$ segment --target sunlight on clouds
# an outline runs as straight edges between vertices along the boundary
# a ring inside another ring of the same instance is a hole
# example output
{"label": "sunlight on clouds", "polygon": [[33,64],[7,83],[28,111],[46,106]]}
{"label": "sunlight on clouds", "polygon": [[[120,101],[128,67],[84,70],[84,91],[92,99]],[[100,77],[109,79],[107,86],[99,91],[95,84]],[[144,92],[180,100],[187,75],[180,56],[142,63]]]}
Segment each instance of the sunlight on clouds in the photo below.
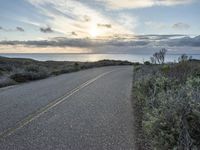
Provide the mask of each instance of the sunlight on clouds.
{"label": "sunlight on clouds", "polygon": [[91,50],[87,48],[71,47],[35,47],[20,45],[8,46],[10,45],[0,45],[0,49],[1,53],[17,53],[15,52],[20,53],[90,53],[91,51]]}
{"label": "sunlight on clouds", "polygon": [[[137,8],[141,8],[154,6],[158,5],[156,6],[162,5],[167,6],[174,5],[185,4],[190,3],[195,1],[197,0],[103,0],[104,1],[103,2],[107,4],[109,8],[114,9],[123,9],[128,8],[126,9]],[[99,0],[97,1],[103,1],[101,0]]]}
{"label": "sunlight on clouds", "polygon": [[[31,4],[38,8],[41,14],[50,17],[43,22],[50,26],[56,31],[62,33],[67,36],[71,36],[71,33],[74,32],[77,34],[77,38],[86,38],[84,37],[94,38],[100,36],[107,36],[117,34],[129,33],[133,33],[134,32],[132,26],[131,29],[124,24],[124,22],[118,22],[118,20],[114,20],[92,8],[84,4],[84,2],[71,0],[65,1],[67,0],[28,0]],[[103,27],[99,27],[98,24],[111,24],[110,28]],[[133,18],[127,18],[130,19],[125,22],[126,23],[130,20]]]}
{"label": "sunlight on clouds", "polygon": [[95,24],[94,26],[93,26],[89,29],[89,33],[91,36],[91,37],[95,38],[100,35],[100,32],[97,28]]}

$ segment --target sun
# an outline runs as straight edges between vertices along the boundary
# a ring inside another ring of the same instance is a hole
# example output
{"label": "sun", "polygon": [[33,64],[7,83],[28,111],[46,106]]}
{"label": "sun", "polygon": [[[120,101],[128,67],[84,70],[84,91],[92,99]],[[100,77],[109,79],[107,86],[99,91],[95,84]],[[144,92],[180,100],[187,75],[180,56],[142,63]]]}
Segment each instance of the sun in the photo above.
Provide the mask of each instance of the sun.
{"label": "sun", "polygon": [[93,38],[95,38],[101,34],[101,32],[96,26],[92,26],[89,30],[89,35]]}
{"label": "sun", "polygon": [[96,28],[92,27],[89,32],[90,36],[93,38],[97,37],[99,34]]}
{"label": "sun", "polygon": [[91,29],[90,33],[89,31],[90,36],[94,38],[97,37],[98,33],[97,34],[97,30]]}

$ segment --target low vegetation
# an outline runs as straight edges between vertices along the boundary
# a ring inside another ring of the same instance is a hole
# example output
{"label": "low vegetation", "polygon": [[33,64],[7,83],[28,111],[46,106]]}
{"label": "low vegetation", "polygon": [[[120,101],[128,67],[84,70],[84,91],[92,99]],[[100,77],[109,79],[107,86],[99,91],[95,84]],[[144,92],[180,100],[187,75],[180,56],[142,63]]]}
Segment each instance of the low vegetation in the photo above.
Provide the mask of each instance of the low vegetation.
{"label": "low vegetation", "polygon": [[60,62],[56,61],[38,61],[30,59],[14,58],[12,58],[0,57],[0,87],[3,87],[20,83],[25,82],[42,79],[52,76],[78,71],[83,69],[87,69],[89,68],[106,66],[121,65],[132,65],[132,63],[125,61],[107,60],[103,60],[96,62],[70,62],[64,61]]}
{"label": "low vegetation", "polygon": [[200,149],[200,61],[191,60],[191,58],[183,54],[179,59],[179,63],[171,64],[164,64],[161,60],[158,66],[154,60],[154,64],[139,65],[134,69],[133,92],[133,103],[135,118],[136,139],[136,144],[139,149],[172,150],[196,150]]}

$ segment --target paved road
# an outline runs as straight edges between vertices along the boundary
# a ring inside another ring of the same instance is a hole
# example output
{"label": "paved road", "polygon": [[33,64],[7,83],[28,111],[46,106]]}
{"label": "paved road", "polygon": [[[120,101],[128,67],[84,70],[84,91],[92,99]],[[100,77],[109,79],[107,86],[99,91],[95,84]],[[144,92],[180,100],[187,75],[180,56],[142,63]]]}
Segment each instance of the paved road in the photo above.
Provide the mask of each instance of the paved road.
{"label": "paved road", "polygon": [[132,78],[132,66],[124,66],[122,67],[116,66],[114,67],[106,67],[91,69],[50,78],[34,82],[24,84],[4,89],[0,89],[0,149],[3,150],[130,150],[134,149],[133,140],[133,120],[131,103],[130,99]]}

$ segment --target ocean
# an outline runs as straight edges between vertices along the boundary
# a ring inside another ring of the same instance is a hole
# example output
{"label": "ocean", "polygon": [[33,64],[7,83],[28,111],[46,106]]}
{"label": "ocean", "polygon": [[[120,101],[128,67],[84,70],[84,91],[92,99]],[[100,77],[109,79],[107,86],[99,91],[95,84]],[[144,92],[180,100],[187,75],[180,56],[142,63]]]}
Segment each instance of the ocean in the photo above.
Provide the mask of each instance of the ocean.
{"label": "ocean", "polygon": [[[149,61],[152,55],[148,54],[84,54],[76,54],[58,53],[30,53],[16,53],[12,54],[11,53],[7,54],[0,54],[0,56],[8,57],[13,58],[29,58],[42,61],[46,61],[50,60],[57,61],[76,61],[87,62],[85,61],[91,62],[105,59],[118,60],[125,60],[133,62],[139,62],[141,63],[145,61]],[[167,54],[166,57],[166,62],[173,62],[178,60],[178,57],[182,54]],[[187,56],[192,56],[193,59],[200,59],[200,54],[191,54]]]}

